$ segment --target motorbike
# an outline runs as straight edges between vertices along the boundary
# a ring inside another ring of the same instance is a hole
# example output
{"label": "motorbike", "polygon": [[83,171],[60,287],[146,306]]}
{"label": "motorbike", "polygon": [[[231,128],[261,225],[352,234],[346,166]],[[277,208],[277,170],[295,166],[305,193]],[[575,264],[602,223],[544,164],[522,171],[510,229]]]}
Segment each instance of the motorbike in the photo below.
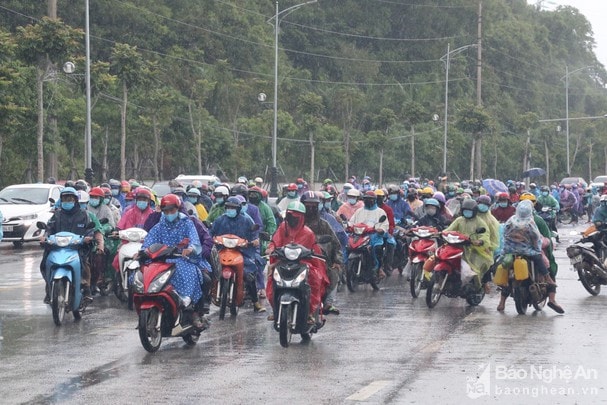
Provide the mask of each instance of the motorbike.
{"label": "motorbike", "polygon": [[314,258],[325,260],[322,256],[315,255],[312,250],[308,249],[301,245],[291,243],[275,250],[271,255],[277,259],[272,275],[274,294],[273,308],[275,312],[274,321],[274,329],[279,332],[279,340],[282,347],[288,347],[293,334],[300,334],[303,341],[309,341],[312,334],[317,332],[325,324],[321,316],[322,303],[312,316],[315,323],[308,323],[311,290],[308,280],[309,266],[302,260]]}
{"label": "motorbike", "polygon": [[248,241],[236,235],[230,234],[213,237],[213,241],[218,250],[218,254],[220,269],[218,277],[214,282],[216,283],[213,296],[213,301],[219,308],[219,319],[223,321],[228,307],[232,316],[236,316],[239,308],[244,304],[244,257],[239,249],[245,248],[249,245]]}
{"label": "motorbike", "polygon": [[114,229],[108,224],[108,220],[104,218],[99,222],[103,225],[101,231],[104,237],[104,243],[105,247],[103,255],[98,255],[95,251],[91,256],[91,282],[94,295],[96,292],[94,286],[95,282],[101,296],[108,296],[111,292],[115,290],[116,276],[112,263],[120,245],[120,241],[118,237],[114,235]]}
{"label": "motorbike", "polygon": [[578,220],[575,216],[573,211],[573,207],[564,207],[562,205],[557,215],[557,220],[558,222],[566,225]]}
{"label": "motorbike", "polygon": [[[604,229],[597,228],[596,225],[593,225],[582,233],[582,238],[566,249],[567,255],[570,259],[574,271],[577,271],[579,279],[583,286],[591,295],[595,296],[599,294],[601,289],[601,285],[607,285],[607,246]],[[588,247],[581,244],[590,243],[594,246]]]}
{"label": "motorbike", "polygon": [[139,261],[133,258],[141,248],[143,244],[143,240],[147,236],[147,232],[140,228],[134,227],[118,231],[118,238],[127,242],[121,245],[118,249],[118,271],[115,275],[115,281],[114,291],[117,298],[121,301],[127,303],[128,309],[133,310],[133,300],[132,277],[135,271],[139,269]]}
{"label": "motorbike", "polygon": [[[50,288],[51,306],[54,323],[58,326],[62,325],[66,313],[71,311],[75,321],[81,320],[81,314],[86,308],[86,301],[82,301],[81,284],[81,278],[82,266],[79,251],[87,242],[88,232],[81,236],[68,232],[59,232],[47,237],[46,241],[41,243],[50,248],[45,264],[46,277]],[[37,229],[46,230],[48,226],[43,222],[37,222]],[[86,229],[92,230],[96,225],[90,221]]]}
{"label": "motorbike", "polygon": [[409,245],[409,262],[408,264],[411,268],[409,283],[410,285],[410,291],[413,298],[417,298],[422,290],[426,285],[424,275],[423,266],[426,261],[437,250],[437,236],[439,232],[436,228],[427,226],[413,227],[410,231],[413,237]]}
{"label": "motorbike", "polygon": [[415,222],[403,219],[400,225],[396,225],[393,235],[396,241],[396,245],[394,253],[393,266],[397,268],[400,275],[402,275],[404,270],[408,263],[409,259],[409,245],[411,240],[410,231],[415,226]]}
{"label": "motorbike", "polygon": [[[379,290],[379,285],[380,280],[375,270],[376,265],[371,238],[377,232],[375,226],[369,226],[364,223],[359,223],[348,227],[348,242],[347,253],[348,251],[346,274],[346,282],[349,292],[355,292],[360,284],[369,283],[374,290]],[[386,216],[382,215],[378,223],[385,222]]]}
{"label": "motorbike", "polygon": [[[441,237],[444,244],[436,250],[434,263],[431,277],[428,283],[426,294],[426,303],[429,308],[435,307],[443,294],[451,298],[461,297],[466,299],[467,303],[472,306],[476,306],[481,303],[485,295],[484,290],[480,284],[476,285],[475,280],[476,276],[469,267],[462,259],[464,251],[464,247],[471,244],[470,238],[464,234],[454,231],[441,231]],[[485,228],[480,228],[476,230],[476,234],[485,233]]]}
{"label": "motorbike", "polygon": [[176,265],[166,261],[172,258],[182,258],[180,245],[172,247],[157,242],[149,247],[136,259],[144,264],[134,273],[133,288],[133,302],[138,315],[138,331],[141,343],[145,350],[152,353],[158,350],[164,337],[181,337],[187,345],[195,345],[199,339],[202,331],[193,325],[193,303],[185,303],[170,284],[171,277],[176,270]]}
{"label": "motorbike", "polygon": [[[500,259],[501,263],[496,271],[496,276],[494,280],[502,277],[501,271],[504,272],[503,276],[505,280],[507,271],[507,281],[510,294],[513,298],[515,305],[518,314],[524,315],[529,307],[533,306],[536,310],[541,311],[545,305],[548,298],[548,284],[538,280],[542,277],[535,270],[533,262],[525,256],[519,255],[506,259],[508,260]],[[505,264],[510,262],[511,265]]]}
{"label": "motorbike", "polygon": [[553,208],[545,206],[540,209],[538,215],[545,221],[552,233],[553,237],[555,237],[556,241],[559,242],[559,237],[558,232],[556,227],[557,215],[555,215]]}

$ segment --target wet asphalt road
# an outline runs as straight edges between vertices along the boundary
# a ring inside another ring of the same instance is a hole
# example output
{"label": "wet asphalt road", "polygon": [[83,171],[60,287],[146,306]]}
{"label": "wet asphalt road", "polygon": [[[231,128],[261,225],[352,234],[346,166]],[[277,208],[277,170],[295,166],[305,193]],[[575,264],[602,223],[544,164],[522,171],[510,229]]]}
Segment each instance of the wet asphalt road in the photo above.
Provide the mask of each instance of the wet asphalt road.
{"label": "wet asphalt road", "polygon": [[583,288],[569,264],[564,250],[575,238],[566,234],[574,228],[564,228],[556,253],[559,269],[557,298],[567,313],[561,316],[547,308],[541,312],[528,311],[527,315],[517,316],[512,299],[501,314],[496,311],[499,294],[494,291],[477,308],[468,307],[462,299],[442,298],[437,307],[429,311],[423,298],[412,300],[404,279],[396,274],[385,281],[378,293],[365,288],[356,293],[338,293],[341,316],[330,316],[325,327],[306,345],[295,335],[289,349],[282,348],[265,314],[255,314],[250,307],[242,309],[236,319],[219,320],[214,308],[210,316],[212,324],[194,347],[187,347],[180,338],[164,339],[159,352],[150,355],[141,347],[136,328],[137,318],[113,297],[97,297],[78,323],[70,321],[60,328],[53,324],[50,308],[42,303],[43,285],[38,269],[41,252],[33,243],[18,251],[6,243],[0,244],[0,403],[149,403],[209,403],[344,404],[371,403],[460,404],[464,403],[569,404],[607,403],[607,330],[604,313],[607,305],[607,288],[598,297],[591,297]]}

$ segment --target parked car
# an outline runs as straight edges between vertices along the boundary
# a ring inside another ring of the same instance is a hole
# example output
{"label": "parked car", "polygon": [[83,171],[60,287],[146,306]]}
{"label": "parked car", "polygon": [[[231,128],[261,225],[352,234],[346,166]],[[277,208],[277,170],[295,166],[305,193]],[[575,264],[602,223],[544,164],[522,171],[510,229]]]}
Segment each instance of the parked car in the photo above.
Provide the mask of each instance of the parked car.
{"label": "parked car", "polygon": [[152,190],[158,198],[161,198],[167,194],[169,194],[171,190],[170,185],[169,187],[168,181],[159,181],[154,183],[151,187]]}
{"label": "parked car", "polygon": [[602,188],[607,182],[607,175],[602,175],[595,177],[592,181],[589,186],[592,187]]}
{"label": "parked car", "polygon": [[175,179],[185,187],[185,186],[189,185],[194,181],[198,180],[207,185],[212,185],[217,182],[221,181],[217,176],[211,175],[187,175],[179,174]]}
{"label": "parked car", "polygon": [[4,235],[2,242],[10,241],[17,247],[22,246],[23,242],[32,241],[36,241],[44,231],[40,230],[36,227],[36,222],[41,221],[46,223],[52,216],[53,203],[50,200],[57,201],[60,197],[60,193],[63,186],[55,184],[19,184],[6,187],[0,191],[0,209],[4,218],[2,224]]}
{"label": "parked car", "polygon": [[586,188],[588,184],[582,177],[565,177],[567,178],[563,178],[559,184],[559,185],[576,184],[582,184],[584,188]]}

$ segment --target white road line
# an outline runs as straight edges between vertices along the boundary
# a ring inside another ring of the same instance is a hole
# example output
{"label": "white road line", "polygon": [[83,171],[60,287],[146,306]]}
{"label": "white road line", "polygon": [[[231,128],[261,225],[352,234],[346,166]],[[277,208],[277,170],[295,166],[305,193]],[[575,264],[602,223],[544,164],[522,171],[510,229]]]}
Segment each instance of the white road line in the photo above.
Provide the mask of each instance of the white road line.
{"label": "white road line", "polygon": [[391,383],[391,381],[383,380],[378,380],[371,383],[350,396],[346,398],[346,400],[355,401],[364,401]]}

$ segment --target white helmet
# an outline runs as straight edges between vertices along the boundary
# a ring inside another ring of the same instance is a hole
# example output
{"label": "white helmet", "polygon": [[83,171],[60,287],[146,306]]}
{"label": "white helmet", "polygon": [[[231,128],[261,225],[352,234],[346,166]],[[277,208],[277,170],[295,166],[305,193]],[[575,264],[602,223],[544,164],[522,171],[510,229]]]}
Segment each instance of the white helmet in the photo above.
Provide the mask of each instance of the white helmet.
{"label": "white helmet", "polygon": [[603,194],[604,195],[601,195],[600,199],[601,203],[603,201],[607,201],[607,194]]}
{"label": "white helmet", "polygon": [[88,192],[81,190],[79,190],[77,191],[78,195],[78,199],[79,203],[88,203],[90,199],[90,196]]}
{"label": "white helmet", "polygon": [[360,195],[360,191],[356,189],[352,188],[353,189],[349,189],[346,194],[349,197],[359,197]]}
{"label": "white helmet", "polygon": [[218,186],[214,191],[213,193],[216,194],[220,194],[226,196],[227,196],[230,194],[228,188],[224,186]]}

